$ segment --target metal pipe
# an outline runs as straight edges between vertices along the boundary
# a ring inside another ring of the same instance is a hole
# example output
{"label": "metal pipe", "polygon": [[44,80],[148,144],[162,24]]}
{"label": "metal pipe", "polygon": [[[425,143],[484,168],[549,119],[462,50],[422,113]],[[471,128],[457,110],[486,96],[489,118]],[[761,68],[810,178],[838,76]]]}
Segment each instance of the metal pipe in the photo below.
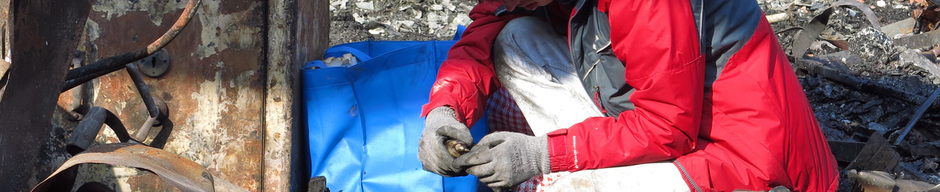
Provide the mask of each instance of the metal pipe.
{"label": "metal pipe", "polygon": [[156,105],[147,85],[144,81],[142,77],[141,73],[139,69],[134,63],[129,63],[131,64],[126,64],[126,70],[130,76],[140,95],[147,109],[149,114],[149,118],[144,122],[134,135],[134,138],[140,141],[145,141],[148,134],[154,123],[160,115],[160,110]]}
{"label": "metal pipe", "polygon": [[141,143],[131,138],[123,124],[117,116],[111,112],[101,107],[94,107],[86,114],[84,119],[80,122],[71,136],[66,147],[67,151],[73,155],[80,153],[89,147],[94,140],[103,125],[108,125],[112,130],[121,142]]}
{"label": "metal pipe", "polygon": [[917,110],[903,130],[894,143],[894,145],[899,145],[910,131],[914,125],[918,122],[923,114],[940,95],[940,88],[936,88],[930,96]]}
{"label": "metal pipe", "polygon": [[188,25],[195,14],[199,4],[201,0],[190,0],[182,14],[170,29],[157,39],[144,48],[116,56],[106,58],[85,66],[70,70],[66,77],[66,81],[60,91],[63,92],[82,84],[90,80],[123,68],[125,64],[133,62],[144,58],[154,53],[164,47],[170,42]]}
{"label": "metal pipe", "polygon": [[155,118],[160,115],[160,111],[154,101],[153,97],[150,92],[149,88],[143,79],[140,70],[135,64],[131,63],[126,65],[126,70],[130,76],[142,99],[148,111],[151,118]]}
{"label": "metal pipe", "polygon": [[66,148],[67,151],[74,156],[88,148],[93,142],[105,121],[106,116],[103,112],[102,108],[98,107],[95,107],[88,112],[75,128],[69,138]]}

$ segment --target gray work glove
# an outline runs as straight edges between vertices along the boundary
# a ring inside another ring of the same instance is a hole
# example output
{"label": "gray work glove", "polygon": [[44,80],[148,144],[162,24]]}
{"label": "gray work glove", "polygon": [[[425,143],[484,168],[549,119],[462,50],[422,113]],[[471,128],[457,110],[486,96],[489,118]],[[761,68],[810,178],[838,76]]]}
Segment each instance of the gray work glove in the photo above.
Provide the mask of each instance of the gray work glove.
{"label": "gray work glove", "polygon": [[425,128],[419,143],[418,158],[422,163],[423,169],[429,171],[445,176],[464,176],[468,174],[462,168],[457,166],[453,163],[455,158],[448,152],[445,142],[450,139],[456,139],[472,146],[473,139],[468,127],[457,120],[454,110],[446,106],[441,106],[430,111],[425,120]]}
{"label": "gray work glove", "polygon": [[478,177],[480,181],[497,191],[511,190],[521,183],[539,174],[550,173],[550,162],[547,144],[547,136],[536,137],[514,132],[496,132],[488,135],[484,137],[472,148],[470,152],[459,157],[455,160],[455,164],[465,167],[470,167],[465,171]]}

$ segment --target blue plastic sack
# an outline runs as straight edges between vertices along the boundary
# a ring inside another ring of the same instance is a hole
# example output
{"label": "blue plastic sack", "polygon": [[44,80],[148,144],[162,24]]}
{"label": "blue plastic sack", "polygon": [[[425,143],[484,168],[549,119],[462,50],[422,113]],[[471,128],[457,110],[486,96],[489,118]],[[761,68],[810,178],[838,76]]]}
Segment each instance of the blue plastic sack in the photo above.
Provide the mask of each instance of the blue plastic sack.
{"label": "blue plastic sack", "polygon": [[[361,61],[355,66],[311,69],[315,62],[311,62],[302,72],[304,104],[310,156],[310,176],[325,176],[328,188],[333,191],[476,191],[477,180],[474,176],[458,177],[444,177],[423,170],[420,162],[417,158],[418,142],[424,127],[424,119],[420,117],[421,106],[428,101],[428,96],[441,62],[446,58],[447,50],[457,41],[365,41],[334,46],[326,51],[328,56],[336,56],[353,52]],[[477,123],[472,131],[476,139],[486,133],[485,123]]]}

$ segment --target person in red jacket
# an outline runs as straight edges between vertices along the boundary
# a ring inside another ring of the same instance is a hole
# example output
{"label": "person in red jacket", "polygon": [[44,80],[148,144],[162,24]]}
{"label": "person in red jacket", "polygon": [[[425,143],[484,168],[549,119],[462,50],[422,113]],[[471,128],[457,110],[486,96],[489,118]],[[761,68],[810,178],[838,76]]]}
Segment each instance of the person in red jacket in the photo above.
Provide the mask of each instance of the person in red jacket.
{"label": "person in red jacket", "polygon": [[[494,189],[513,188],[530,179],[558,173],[565,173],[541,184],[548,189],[638,190],[649,189],[675,190],[669,185],[684,183],[680,190],[703,191],[765,190],[780,186],[796,191],[836,191],[838,183],[836,164],[798,81],[773,32],[756,2],[739,0],[621,0],[481,0],[470,13],[473,22],[442,64],[428,103],[423,108],[426,126],[420,142],[419,155],[425,170],[447,176],[472,174]],[[468,153],[455,158],[448,154],[442,142],[450,139],[473,142],[467,127],[482,117],[486,102],[501,89],[508,91],[521,110],[534,134],[498,132],[487,135]],[[559,30],[553,16],[567,16],[567,25]]]}

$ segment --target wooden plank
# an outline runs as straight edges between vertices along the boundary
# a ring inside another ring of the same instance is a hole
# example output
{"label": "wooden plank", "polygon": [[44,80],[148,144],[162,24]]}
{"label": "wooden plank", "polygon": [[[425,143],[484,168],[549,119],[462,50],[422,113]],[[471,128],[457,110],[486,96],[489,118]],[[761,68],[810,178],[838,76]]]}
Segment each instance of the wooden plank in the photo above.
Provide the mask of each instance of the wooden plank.
{"label": "wooden plank", "polygon": [[831,150],[837,161],[842,162],[852,162],[858,155],[862,150],[865,145],[865,143],[850,141],[828,141]]}
{"label": "wooden plank", "polygon": [[856,158],[844,170],[848,170],[852,169],[865,170],[892,172],[900,160],[900,156],[887,141],[884,137],[877,133],[873,133],[866,144]]}

